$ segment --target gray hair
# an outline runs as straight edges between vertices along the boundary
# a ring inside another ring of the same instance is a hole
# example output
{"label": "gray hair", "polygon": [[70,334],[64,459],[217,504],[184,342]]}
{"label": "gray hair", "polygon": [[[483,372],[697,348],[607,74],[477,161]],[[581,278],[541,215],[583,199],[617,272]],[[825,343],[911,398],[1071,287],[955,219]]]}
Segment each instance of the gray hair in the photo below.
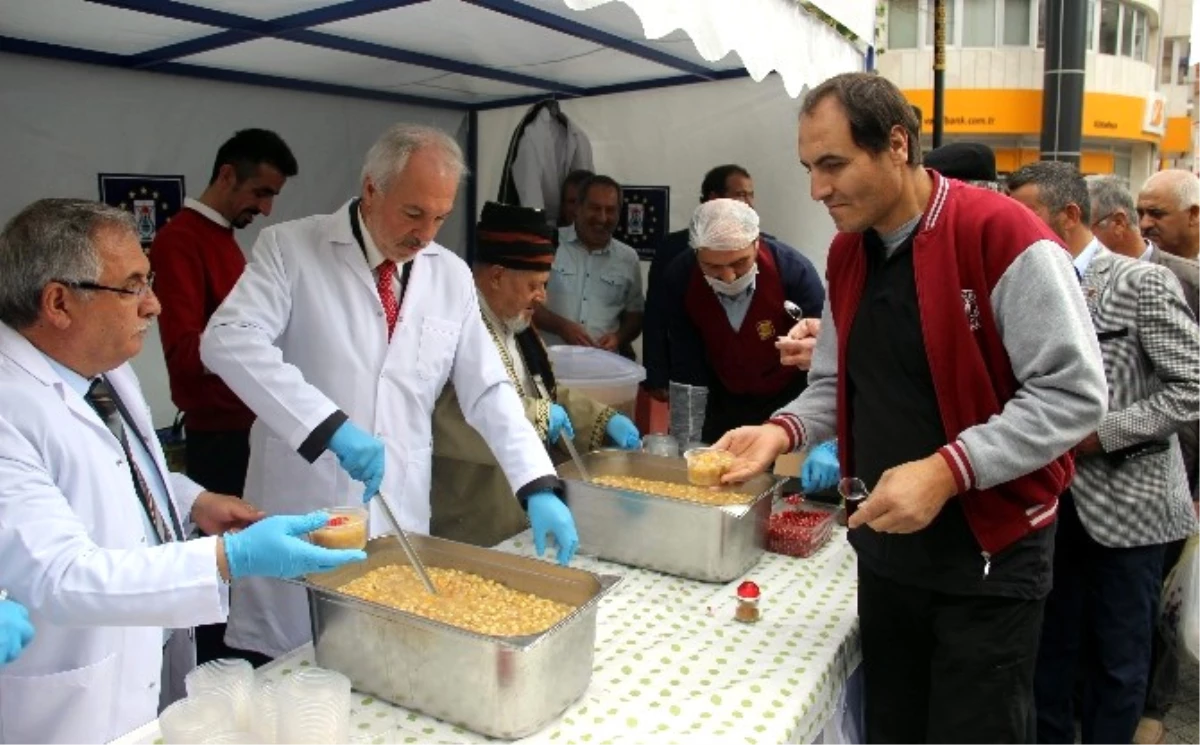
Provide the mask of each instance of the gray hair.
{"label": "gray hair", "polygon": [[1143,190],[1161,182],[1173,192],[1175,199],[1175,210],[1186,210],[1200,205],[1200,178],[1191,172],[1183,169],[1167,169],[1152,175],[1144,184]]}
{"label": "gray hair", "polygon": [[1007,187],[1010,193],[1028,185],[1036,185],[1039,189],[1039,199],[1053,215],[1065,210],[1068,205],[1075,204],[1080,210],[1082,223],[1091,226],[1091,201],[1084,178],[1072,163],[1053,161],[1039,161],[1024,165],[1009,176],[1007,182]]}
{"label": "gray hair", "polygon": [[362,171],[362,181],[369,177],[381,192],[385,192],[393,176],[401,172],[405,166],[410,155],[420,149],[433,148],[443,155],[446,165],[456,172],[460,179],[468,173],[461,148],[455,139],[441,130],[429,126],[401,123],[393,126],[383,133],[368,151]]}
{"label": "gray hair", "polygon": [[1125,215],[1127,224],[1136,228],[1138,221],[1135,201],[1123,178],[1113,175],[1090,175],[1085,178],[1090,198],[1092,214],[1097,220],[1103,219],[1119,212]]}
{"label": "gray hair", "polygon": [[0,235],[0,321],[17,330],[31,326],[39,317],[42,292],[49,282],[98,282],[102,268],[93,240],[100,228],[111,227],[137,234],[134,219],[130,213],[102,203],[79,199],[55,198],[38,200],[25,208],[9,221]]}

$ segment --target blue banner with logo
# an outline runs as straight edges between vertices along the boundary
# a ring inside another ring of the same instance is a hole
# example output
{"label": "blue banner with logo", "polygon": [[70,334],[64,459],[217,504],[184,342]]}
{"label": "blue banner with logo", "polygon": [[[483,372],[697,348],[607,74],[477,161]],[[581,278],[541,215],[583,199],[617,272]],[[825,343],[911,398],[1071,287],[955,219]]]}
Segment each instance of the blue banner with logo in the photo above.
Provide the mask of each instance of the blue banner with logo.
{"label": "blue banner with logo", "polygon": [[670,186],[623,186],[621,211],[618,226],[613,234],[617,239],[633,247],[644,261],[652,260],[655,251],[668,233],[669,223]]}
{"label": "blue banner with logo", "polygon": [[128,174],[108,174],[100,173],[99,178],[100,201],[131,213],[135,217],[139,239],[144,251],[149,249],[158,230],[182,209],[185,187],[183,176]]}

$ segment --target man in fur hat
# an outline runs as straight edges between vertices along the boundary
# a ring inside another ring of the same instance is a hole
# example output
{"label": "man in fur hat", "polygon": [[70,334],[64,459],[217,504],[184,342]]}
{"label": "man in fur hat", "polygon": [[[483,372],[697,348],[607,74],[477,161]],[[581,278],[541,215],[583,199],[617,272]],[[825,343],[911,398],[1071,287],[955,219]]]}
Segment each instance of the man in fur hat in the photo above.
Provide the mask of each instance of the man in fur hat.
{"label": "man in fur hat", "polygon": [[[561,446],[561,437],[570,437],[582,453],[612,444],[624,449],[640,448],[640,433],[629,418],[580,394],[557,386],[544,343],[530,323],[534,308],[545,300],[545,290],[557,246],[557,232],[548,225],[541,210],[490,203],[485,205],[477,230],[477,252],[473,269],[482,317],[506,368],[525,405],[526,414],[548,447]],[[432,518],[431,535],[481,546],[492,546],[527,528],[527,519],[484,439],[467,424],[452,386],[447,385],[436,404],[433,420]],[[566,457],[566,451],[551,454],[556,461]]]}

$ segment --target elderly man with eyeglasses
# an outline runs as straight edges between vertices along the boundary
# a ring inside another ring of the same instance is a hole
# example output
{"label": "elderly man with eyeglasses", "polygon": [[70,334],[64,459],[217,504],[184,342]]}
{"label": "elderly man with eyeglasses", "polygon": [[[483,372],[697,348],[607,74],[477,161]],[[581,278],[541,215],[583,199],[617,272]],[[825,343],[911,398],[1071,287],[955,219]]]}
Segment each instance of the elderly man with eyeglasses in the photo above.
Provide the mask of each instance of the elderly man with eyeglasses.
{"label": "elderly man with eyeglasses", "polygon": [[[19,604],[0,604],[0,680],[0,742],[107,742],[154,718],[159,707],[182,695],[183,677],[196,659],[189,627],[223,621],[228,611],[227,583],[251,576],[290,578],[366,558],[362,551],[330,551],[308,543],[301,536],[326,524],[328,514],[268,517],[241,499],[206,491],[186,476],[168,471],[137,378],[127,362],[138,354],[160,305],[152,289],[153,277],[130,214],[107,205],[75,199],[43,199],[20,211],[0,233],[0,584]],[[17,647],[28,642],[33,626],[38,637],[14,660]],[[187,540],[196,527],[211,537]]]}

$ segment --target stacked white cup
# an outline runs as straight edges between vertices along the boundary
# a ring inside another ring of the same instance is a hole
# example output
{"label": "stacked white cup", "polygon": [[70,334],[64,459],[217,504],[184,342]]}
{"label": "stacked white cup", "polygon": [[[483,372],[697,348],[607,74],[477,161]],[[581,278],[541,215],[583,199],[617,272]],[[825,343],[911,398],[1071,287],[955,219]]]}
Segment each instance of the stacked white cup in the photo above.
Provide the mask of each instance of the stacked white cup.
{"label": "stacked white cup", "polygon": [[248,661],[239,659],[219,659],[198,666],[185,676],[185,685],[189,697],[195,696],[201,693],[211,693],[227,697],[233,714],[234,730],[245,732],[249,730],[250,722],[250,699],[254,684],[254,669]]}
{"label": "stacked white cup", "polygon": [[348,677],[338,672],[307,666],[299,670],[279,684],[276,690],[277,738],[280,743],[344,743],[348,741],[351,697],[351,683]]}
{"label": "stacked white cup", "polygon": [[223,733],[215,734],[202,741],[202,745],[258,745],[259,741],[253,733],[242,731],[232,731]]}
{"label": "stacked white cup", "polygon": [[164,742],[170,745],[197,745],[205,742],[211,737],[234,731],[235,726],[232,707],[228,697],[217,693],[207,692],[189,696],[173,703],[160,713],[158,723]]}
{"label": "stacked white cup", "polygon": [[251,696],[251,719],[250,730],[256,738],[256,742],[268,745],[278,742],[277,733],[277,690],[279,685],[276,680],[263,674],[257,674],[255,678],[254,689]]}

